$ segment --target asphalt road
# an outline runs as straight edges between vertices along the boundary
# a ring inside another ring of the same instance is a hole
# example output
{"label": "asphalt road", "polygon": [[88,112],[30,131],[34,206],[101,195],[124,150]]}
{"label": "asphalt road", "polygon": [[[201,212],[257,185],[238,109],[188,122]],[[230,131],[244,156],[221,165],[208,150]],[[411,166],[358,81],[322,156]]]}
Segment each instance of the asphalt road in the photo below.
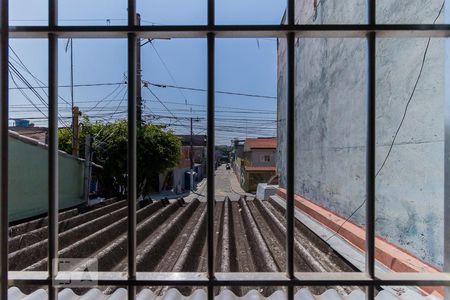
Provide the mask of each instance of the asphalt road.
{"label": "asphalt road", "polygon": [[[245,195],[248,197],[253,198],[255,195],[251,193],[246,193],[240,186],[237,178],[235,174],[232,169],[228,170],[227,171],[225,163],[217,168],[215,175],[215,197],[217,201],[223,201],[227,196],[233,201],[237,201],[240,197]],[[191,194],[188,198],[197,198],[202,202],[206,201],[207,184],[209,183],[205,180],[199,184],[196,193]]]}

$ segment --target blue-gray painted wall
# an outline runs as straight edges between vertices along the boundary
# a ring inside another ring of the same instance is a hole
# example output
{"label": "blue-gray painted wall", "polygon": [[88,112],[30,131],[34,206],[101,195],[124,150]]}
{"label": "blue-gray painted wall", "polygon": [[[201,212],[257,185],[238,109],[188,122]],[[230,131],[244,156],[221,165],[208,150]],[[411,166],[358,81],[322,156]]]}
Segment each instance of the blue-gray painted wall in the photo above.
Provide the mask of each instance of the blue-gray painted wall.
{"label": "blue-gray painted wall", "polygon": [[[366,39],[325,39],[299,39],[296,45],[296,136],[295,189],[297,193],[346,217],[356,210],[365,201],[366,77]],[[393,148],[385,165],[376,179],[376,230],[378,234],[432,264],[442,267],[443,257],[444,145],[443,141],[444,127],[444,39],[432,39],[425,63],[422,75]],[[378,170],[387,154],[418,75],[427,42],[427,38],[401,39],[381,39],[377,40],[377,136],[376,161]],[[312,0],[297,0],[297,23],[365,23],[365,0],[322,0],[315,17]],[[432,23],[438,14],[443,0],[377,0],[377,23]],[[277,164],[281,185],[285,183],[285,163],[286,68],[285,41],[280,39],[278,49],[278,145]],[[350,218],[354,223],[365,225],[365,206]],[[437,23],[442,23],[445,17],[443,12]]]}

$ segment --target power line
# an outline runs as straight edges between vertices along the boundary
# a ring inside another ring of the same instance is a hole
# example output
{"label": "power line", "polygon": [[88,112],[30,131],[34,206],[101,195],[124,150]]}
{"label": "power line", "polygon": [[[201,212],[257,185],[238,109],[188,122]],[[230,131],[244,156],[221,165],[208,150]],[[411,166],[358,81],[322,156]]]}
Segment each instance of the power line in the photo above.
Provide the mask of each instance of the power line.
{"label": "power line", "polygon": [[[154,83],[147,81],[143,82],[159,88],[170,88],[177,89],[194,91],[201,92],[207,92],[206,89],[191,87],[182,86],[166,84]],[[271,96],[258,94],[246,93],[242,92],[222,91],[215,91],[219,94],[224,94],[236,96],[241,96],[257,98],[270,99],[277,99],[277,96]],[[126,84],[126,82],[110,82],[108,83],[92,83],[78,84],[74,84],[74,88],[85,87],[108,86],[122,84]],[[48,86],[42,85],[37,86],[25,87],[9,87],[10,90],[26,89],[35,88],[48,88]],[[58,88],[70,88],[72,85],[59,85]]]}
{"label": "power line", "polygon": [[[18,61],[17,61],[12,57],[10,55],[10,59],[18,65],[26,72],[35,80],[37,84],[45,84],[40,79],[31,72],[23,62],[19,56],[14,50],[11,45],[9,48],[11,51],[16,57]],[[62,97],[59,95],[57,96],[67,104],[70,105],[70,103]],[[41,89],[44,93],[47,97],[48,95],[45,91],[45,89],[41,87]]]}
{"label": "power line", "polygon": [[[159,53],[155,46],[151,40],[149,40],[152,47],[154,51],[172,80],[176,87],[178,84],[174,77],[172,73],[163,59]],[[182,97],[184,98],[186,106],[188,104],[188,100],[187,98],[180,88],[177,88],[177,89]]]}
{"label": "power line", "polygon": [[[152,91],[148,85],[143,86],[150,92],[167,111],[175,118],[176,122],[180,123],[181,124],[177,117],[173,114],[171,110],[162,102],[156,94]],[[186,125],[182,125],[187,127],[189,127]]]}
{"label": "power line", "polygon": [[[271,110],[255,109],[249,109],[240,107],[226,106],[216,106],[216,108],[222,108],[239,111],[242,111],[250,113],[254,113],[263,114],[267,113],[272,114],[276,114],[276,111]],[[96,103],[100,100],[90,100],[82,101],[84,100],[80,100],[76,102],[81,104],[88,103]],[[185,104],[180,102],[170,101],[164,100],[165,103],[169,104],[180,105],[185,106]],[[104,99],[109,103],[115,102],[119,102],[122,100],[119,98],[115,99]],[[189,106],[198,107],[207,107],[207,105],[203,104],[189,104]],[[10,107],[23,107],[25,106],[20,104],[16,104],[14,105],[10,105]],[[151,102],[158,102],[157,100],[147,99],[143,99],[143,100]],[[85,107],[85,109],[89,109],[92,107]],[[216,112],[220,112],[217,109]]]}
{"label": "power line", "polygon": [[[241,96],[258,98],[271,99],[277,99],[277,97],[276,96],[272,96],[255,94],[238,92],[224,91],[215,91],[215,93],[222,94],[232,95],[237,96]],[[160,84],[148,82],[148,84],[161,88],[172,88],[186,90],[202,92],[207,92],[207,90],[206,89],[190,87],[178,86],[166,84]]]}
{"label": "power line", "polygon": [[[10,62],[9,63],[9,69],[27,86],[31,87],[31,85],[29,82],[14,65]],[[30,88],[30,89],[45,107],[48,108],[48,106],[46,102],[37,90],[33,88]],[[66,122],[60,118],[62,117],[61,116],[58,112],[59,118],[58,118],[63,125],[68,126]],[[43,91],[46,96],[48,96],[44,89]],[[28,100],[30,99],[22,93]],[[31,102],[30,102],[30,103],[34,104]]]}
{"label": "power line", "polygon": [[[121,84],[126,84],[126,82],[122,82],[124,81],[120,82],[116,82],[100,83],[91,83],[79,84],[75,84],[72,86],[77,87],[90,87],[105,86],[109,86]],[[8,89],[12,90],[22,89],[39,88],[48,88],[48,86],[43,85],[41,86],[22,87],[10,88]],[[59,85],[58,88],[71,88],[71,85]]]}
{"label": "power line", "polygon": [[[380,167],[376,173],[375,178],[377,178],[381,171],[384,167],[391,153],[398,135],[399,131],[400,131],[406,117],[409,106],[414,96],[419,82],[422,75],[431,40],[431,37],[429,37],[425,48],[419,72],[415,82],[411,93],[409,97],[406,105],[399,125],[395,133],[387,154]],[[335,233],[325,240],[327,242],[339,232],[343,225],[347,223],[350,218],[360,209],[364,206],[367,200],[365,199],[358,208],[353,211],[345,220],[339,227],[335,232]],[[445,4],[445,0],[444,0],[441,6],[437,16],[433,22],[433,26],[436,23],[442,12],[444,8]]]}
{"label": "power line", "polygon": [[[123,87],[121,82],[113,89],[113,91],[108,94],[104,97],[98,101],[96,103],[93,107],[85,111],[85,113],[89,112],[93,110],[98,107],[98,105],[104,101],[106,101],[106,99],[115,93],[122,85],[122,89],[116,94],[120,94],[126,87],[126,85],[124,86]],[[110,100],[107,105],[112,102]]]}
{"label": "power line", "polygon": [[[20,91],[26,100],[31,103],[33,107],[35,107],[47,120],[47,115],[38,107],[36,105],[25,93],[23,90],[20,90]],[[17,86],[17,82],[15,81],[13,73],[11,71],[10,76],[10,77],[15,86]]]}
{"label": "power line", "polygon": [[[122,100],[116,108],[113,114],[112,114],[107,122],[109,122],[112,118],[117,112],[121,104],[124,100],[127,94],[127,90],[123,95]],[[95,140],[106,127],[107,126],[103,127],[93,138],[94,142],[94,144],[98,144],[97,143]],[[105,140],[103,141],[99,141],[99,143],[107,141]]]}

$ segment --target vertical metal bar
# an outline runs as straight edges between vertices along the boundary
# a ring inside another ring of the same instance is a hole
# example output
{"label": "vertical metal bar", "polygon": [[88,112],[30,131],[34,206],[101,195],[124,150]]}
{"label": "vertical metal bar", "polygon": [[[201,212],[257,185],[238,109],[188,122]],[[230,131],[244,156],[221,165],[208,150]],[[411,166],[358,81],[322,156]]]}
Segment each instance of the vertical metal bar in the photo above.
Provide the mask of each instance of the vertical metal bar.
{"label": "vertical metal bar", "polygon": [[[136,173],[137,167],[136,163],[137,151],[137,137],[136,133],[137,119],[137,89],[136,85],[137,79],[137,38],[135,33],[128,33],[128,155],[127,159],[128,177],[128,280],[136,280],[136,201],[137,197],[136,186]],[[128,26],[136,26],[136,0],[128,0]],[[136,287],[130,284],[128,286],[128,299],[135,299],[136,295]]]}
{"label": "vertical metal bar", "polygon": [[[445,131],[444,136],[445,140],[444,161],[445,176],[444,179],[444,241],[449,241],[450,241],[450,100],[449,90],[448,92],[450,81],[450,60],[449,54],[450,48],[450,41],[446,41],[446,53],[445,74],[446,78],[445,93],[446,94],[444,102],[445,112],[444,121]],[[444,242],[444,272],[450,272],[450,242]],[[445,300],[450,300],[450,287],[445,287]]]}
{"label": "vertical metal bar", "polygon": [[[49,196],[48,200],[49,236],[48,259],[48,269],[50,281],[48,289],[49,299],[57,299],[57,294],[58,290],[53,284],[58,272],[58,221],[59,199],[59,171],[58,148],[58,37],[51,32],[48,36],[48,95],[49,99],[48,110],[48,123],[48,147],[49,151],[48,174],[48,186]],[[49,26],[53,27],[57,26],[57,0],[49,0]]]}
{"label": "vertical metal bar", "polygon": [[215,0],[208,0],[207,17],[207,22],[208,26],[214,26],[215,24]]}
{"label": "vertical metal bar", "polygon": [[[372,279],[375,278],[375,188],[376,170],[375,172],[376,154],[376,36],[375,32],[370,32],[367,37],[368,54],[367,61],[367,123],[366,160],[366,249],[366,272]],[[368,21],[369,25],[375,25],[376,21],[376,0],[368,0]],[[370,300],[374,299],[375,286],[370,286],[367,288],[366,299]]]}
{"label": "vertical metal bar", "polygon": [[[450,241],[450,39],[446,37],[444,51],[445,55],[444,60],[445,60],[444,69],[445,82],[444,93],[444,131],[445,146],[444,153],[444,168],[445,172],[444,183],[444,241]],[[444,272],[450,272],[450,242],[444,242]],[[445,14],[445,22],[447,25],[450,21],[450,5],[449,1],[446,1],[444,10]],[[445,287],[444,300],[450,300],[450,287]]]}
{"label": "vertical metal bar", "polygon": [[[214,241],[215,237],[214,218],[215,194],[215,169],[214,152],[215,144],[215,112],[215,34],[211,32],[207,34],[207,241],[208,263],[208,276],[209,280],[208,291],[208,300],[214,300],[214,287],[213,282],[215,279],[215,262]],[[207,18],[208,26],[215,26],[215,0],[208,0],[207,5]]]}
{"label": "vertical metal bar", "polygon": [[[287,92],[286,139],[286,164],[286,236],[286,255],[287,259],[286,264],[286,272],[289,279],[295,279],[294,270],[294,187],[295,181],[294,175],[295,153],[295,139],[294,130],[295,124],[294,120],[295,116],[295,33],[291,32],[287,34]],[[295,25],[295,0],[288,0],[287,6],[288,25]],[[287,288],[287,300],[294,300],[294,286],[290,284]]]}
{"label": "vertical metal bar", "polygon": [[287,24],[290,25],[294,25],[295,23],[295,0],[287,0]]}
{"label": "vertical metal bar", "polygon": [[[142,125],[142,105],[143,107],[142,98],[142,76],[141,55],[141,39],[137,37],[137,52],[136,50],[137,59],[136,57],[137,63],[137,79],[136,83],[137,95],[137,125],[140,126]],[[141,17],[139,13],[136,13],[136,25],[140,26],[141,24]]]}
{"label": "vertical metal bar", "polygon": [[8,285],[8,199],[8,122],[9,114],[8,109],[9,103],[8,82],[9,78],[8,74],[8,70],[9,33],[8,29],[9,23],[9,15],[8,0],[2,0],[0,3],[0,84],[0,118],[0,173],[0,217],[1,221],[0,238],[0,243],[3,249],[0,252],[0,299],[7,299]]}
{"label": "vertical metal bar", "polygon": [[214,156],[215,140],[215,96],[214,98],[215,90],[215,35],[212,33],[208,33],[207,38],[207,118],[207,198],[207,209],[208,223],[207,227],[208,255],[208,277],[210,280],[210,284],[208,290],[208,299],[214,299],[214,290],[212,285],[212,281],[215,277],[214,250],[214,239],[215,235],[214,222],[215,187],[215,180],[214,176],[215,168]]}
{"label": "vertical metal bar", "polygon": [[[295,182],[294,177],[295,151],[295,140],[294,136],[295,120],[294,122],[295,114],[295,46],[295,33],[292,32],[287,34],[287,110],[286,121],[287,131],[286,140],[287,148],[286,146],[287,155],[286,164],[286,220],[287,224],[286,239],[286,255],[287,259],[286,264],[286,271],[288,278],[293,279],[294,277],[294,186]],[[288,286],[288,299],[293,299],[293,285]]]}

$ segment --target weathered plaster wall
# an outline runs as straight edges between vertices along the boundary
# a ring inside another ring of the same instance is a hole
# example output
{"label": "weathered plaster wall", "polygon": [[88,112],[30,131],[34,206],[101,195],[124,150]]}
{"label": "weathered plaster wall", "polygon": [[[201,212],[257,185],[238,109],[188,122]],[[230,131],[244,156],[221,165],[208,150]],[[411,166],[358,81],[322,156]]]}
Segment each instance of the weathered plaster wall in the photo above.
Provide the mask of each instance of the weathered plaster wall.
{"label": "weathered plaster wall", "polygon": [[[350,216],[365,200],[365,155],[366,39],[302,39],[297,42],[296,55],[296,143],[295,186],[296,192],[345,216]],[[422,75],[393,148],[385,165],[377,177],[376,186],[376,229],[378,234],[433,264],[441,266],[443,261],[443,165],[444,41],[440,39],[432,39]],[[427,39],[377,39],[377,171],[382,165],[401,119],[419,72]],[[365,9],[364,1],[356,0],[344,4],[338,0],[323,0],[317,11],[317,17],[311,17],[314,13],[313,0],[298,0],[297,21],[303,23],[364,23]],[[378,23],[432,23],[440,10],[443,1],[379,0],[377,4]],[[286,79],[285,42],[280,39],[278,51],[278,122],[278,168],[281,184],[285,184],[285,143]],[[365,207],[361,207],[351,218],[353,222],[364,225]],[[438,23],[444,20],[441,14]]]}

